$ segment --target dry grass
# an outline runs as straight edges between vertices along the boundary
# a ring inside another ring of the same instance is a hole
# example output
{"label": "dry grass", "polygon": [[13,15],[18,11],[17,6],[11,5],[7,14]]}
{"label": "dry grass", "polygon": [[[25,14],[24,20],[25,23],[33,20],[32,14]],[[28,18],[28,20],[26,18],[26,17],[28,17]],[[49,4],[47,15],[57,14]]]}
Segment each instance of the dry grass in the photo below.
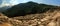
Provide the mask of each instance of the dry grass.
{"label": "dry grass", "polygon": [[0,25],[1,26],[13,26],[9,23],[3,23],[1,24]]}
{"label": "dry grass", "polygon": [[60,11],[55,11],[53,12],[48,12],[41,14],[32,14],[24,16],[15,17],[13,18],[9,18],[1,14],[0,17],[0,26],[60,26]]}

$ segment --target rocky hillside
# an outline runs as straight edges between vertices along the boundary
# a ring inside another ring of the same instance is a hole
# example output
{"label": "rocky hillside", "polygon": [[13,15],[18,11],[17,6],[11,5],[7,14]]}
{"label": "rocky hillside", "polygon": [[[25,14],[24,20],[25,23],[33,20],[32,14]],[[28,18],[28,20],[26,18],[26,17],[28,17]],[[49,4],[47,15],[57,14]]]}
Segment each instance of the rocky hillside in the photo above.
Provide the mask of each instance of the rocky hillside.
{"label": "rocky hillside", "polygon": [[51,10],[48,11],[44,13],[38,14],[39,13],[33,14],[31,14],[23,16],[12,17],[10,18],[6,16],[1,13],[0,14],[0,26],[60,26],[59,23],[60,25],[60,9],[59,11],[60,8],[58,8],[58,9],[53,11],[52,13]]}
{"label": "rocky hillside", "polygon": [[48,5],[44,4],[40,4],[33,2],[26,2],[28,3],[23,3],[16,5],[11,8],[10,8],[5,11],[1,13],[0,14],[0,26],[60,26],[60,7],[56,6]]}

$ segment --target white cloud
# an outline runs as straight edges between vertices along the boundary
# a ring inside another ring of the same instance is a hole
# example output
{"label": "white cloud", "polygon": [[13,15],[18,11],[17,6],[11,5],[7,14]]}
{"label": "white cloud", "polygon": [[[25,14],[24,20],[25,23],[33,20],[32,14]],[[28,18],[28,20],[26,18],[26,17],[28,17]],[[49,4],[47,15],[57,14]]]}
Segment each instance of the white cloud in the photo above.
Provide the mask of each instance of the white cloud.
{"label": "white cloud", "polygon": [[13,5],[17,4],[17,0],[12,0],[9,2]]}
{"label": "white cloud", "polygon": [[8,0],[10,1],[4,0],[2,0],[2,5],[1,3],[0,7],[9,6],[13,6],[13,4],[9,2],[13,2],[13,0]]}

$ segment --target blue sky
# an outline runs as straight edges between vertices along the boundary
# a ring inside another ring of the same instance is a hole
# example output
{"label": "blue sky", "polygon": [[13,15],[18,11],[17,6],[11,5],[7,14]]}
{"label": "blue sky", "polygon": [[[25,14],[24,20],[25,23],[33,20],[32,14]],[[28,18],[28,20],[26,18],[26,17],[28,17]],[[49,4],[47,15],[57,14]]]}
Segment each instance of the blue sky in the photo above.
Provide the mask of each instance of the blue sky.
{"label": "blue sky", "polygon": [[15,3],[12,4],[24,3],[29,1],[38,2],[36,3],[41,3],[53,5],[60,5],[60,0],[16,0]]}
{"label": "blue sky", "polygon": [[2,0],[0,0],[0,4],[2,4]]}
{"label": "blue sky", "polygon": [[0,4],[4,1],[6,1],[7,5],[9,3],[16,5],[14,4],[24,3],[30,1],[37,2],[38,3],[42,3],[52,5],[59,5],[60,7],[60,0],[0,0]]}

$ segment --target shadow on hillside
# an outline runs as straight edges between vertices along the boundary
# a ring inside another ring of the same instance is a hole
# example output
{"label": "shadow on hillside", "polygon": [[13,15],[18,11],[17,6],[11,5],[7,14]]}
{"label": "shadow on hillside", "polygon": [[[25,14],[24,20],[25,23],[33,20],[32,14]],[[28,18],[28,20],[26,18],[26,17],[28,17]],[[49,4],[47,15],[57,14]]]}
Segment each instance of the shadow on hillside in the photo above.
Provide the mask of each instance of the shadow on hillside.
{"label": "shadow on hillside", "polygon": [[44,13],[48,11],[49,10],[54,11],[56,8],[56,6],[43,4],[39,4],[35,2],[29,1],[31,2],[23,3],[19,4],[12,7],[3,12],[1,12],[9,17],[14,17],[19,16],[23,16],[31,14],[42,13]]}

